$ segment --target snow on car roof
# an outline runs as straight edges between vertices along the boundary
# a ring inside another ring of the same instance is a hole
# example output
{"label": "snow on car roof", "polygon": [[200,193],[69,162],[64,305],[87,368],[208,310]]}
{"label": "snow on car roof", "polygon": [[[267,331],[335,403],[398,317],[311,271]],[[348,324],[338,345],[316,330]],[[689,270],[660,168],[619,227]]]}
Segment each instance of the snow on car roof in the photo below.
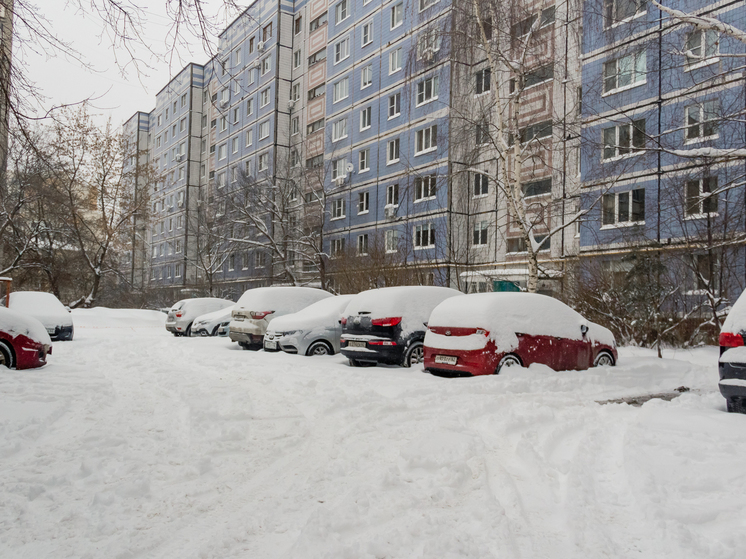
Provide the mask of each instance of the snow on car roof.
{"label": "snow on car roof", "polygon": [[51,340],[43,324],[38,320],[32,316],[3,307],[0,307],[0,330],[5,332],[14,337],[18,335],[23,335],[40,343],[51,344]]}
{"label": "snow on car roof", "polygon": [[10,308],[17,311],[35,314],[51,314],[51,311],[58,311],[67,315],[67,310],[55,295],[51,293],[38,291],[17,291],[10,294]]}
{"label": "snow on car roof", "polygon": [[322,299],[334,296],[330,293],[317,288],[286,286],[256,288],[246,291],[236,303],[236,308],[252,311],[260,311],[293,312],[305,307]]}
{"label": "snow on car roof", "polygon": [[464,295],[457,290],[445,287],[429,286],[398,286],[371,290],[360,293],[354,297],[344,313],[349,316],[365,313],[369,313],[370,319],[402,316],[402,331],[406,333],[411,331],[424,330],[424,323],[428,322],[433,309],[447,299]]}
{"label": "snow on car roof", "polygon": [[323,299],[312,304],[297,312],[279,317],[273,320],[271,328],[275,331],[293,328],[302,328],[308,325],[314,325],[315,322],[323,323],[325,321],[338,319],[345,310],[354,295],[340,295]]}
{"label": "snow on car roof", "polygon": [[483,293],[468,295],[457,300],[446,300],[433,311],[428,326],[461,327],[476,327],[486,329],[497,343],[512,347],[517,343],[514,333],[555,336],[573,339],[582,339],[581,325],[589,323],[584,317],[557,299],[544,295],[528,293]]}

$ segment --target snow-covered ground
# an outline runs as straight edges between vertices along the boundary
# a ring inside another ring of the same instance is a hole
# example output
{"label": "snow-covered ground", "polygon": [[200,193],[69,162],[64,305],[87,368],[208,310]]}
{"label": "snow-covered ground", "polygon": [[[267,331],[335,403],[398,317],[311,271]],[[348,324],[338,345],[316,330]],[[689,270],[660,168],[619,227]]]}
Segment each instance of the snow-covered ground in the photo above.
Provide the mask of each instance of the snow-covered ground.
{"label": "snow-covered ground", "polygon": [[[165,315],[153,312],[96,309],[74,312],[76,341],[56,343],[48,366],[40,370],[0,372],[0,556],[4,558],[420,558],[740,558],[746,553],[746,416],[727,413],[717,389],[717,348],[670,352],[660,361],[648,350],[622,348],[619,367],[579,372],[555,372],[540,366],[482,378],[444,379],[402,368],[349,368],[340,356],[311,358],[241,351],[226,338],[175,339],[162,328]],[[672,390],[683,385],[693,389],[672,401],[652,400],[640,407],[596,401]]]}

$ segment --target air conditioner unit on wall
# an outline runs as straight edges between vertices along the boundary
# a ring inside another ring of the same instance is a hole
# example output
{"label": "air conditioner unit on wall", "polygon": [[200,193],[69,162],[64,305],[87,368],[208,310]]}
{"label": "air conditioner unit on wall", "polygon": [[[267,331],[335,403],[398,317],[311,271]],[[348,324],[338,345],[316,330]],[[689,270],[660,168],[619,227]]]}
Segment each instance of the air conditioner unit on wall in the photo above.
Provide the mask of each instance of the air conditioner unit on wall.
{"label": "air conditioner unit on wall", "polygon": [[263,51],[265,47],[265,43],[263,41],[259,41],[257,45],[257,48],[259,52]]}
{"label": "air conditioner unit on wall", "polygon": [[293,100],[289,100],[287,105],[289,110],[291,110],[293,109],[295,105],[295,101]]}
{"label": "air conditioner unit on wall", "polygon": [[175,158],[177,162],[178,162],[182,161],[183,157],[183,155],[179,153],[180,154],[176,154],[176,158]]}
{"label": "air conditioner unit on wall", "polygon": [[430,49],[425,49],[422,54],[422,59],[427,63],[431,63],[434,59],[434,51]]}
{"label": "air conditioner unit on wall", "polygon": [[396,217],[396,213],[397,207],[393,205],[388,205],[390,206],[385,206],[384,211],[385,218],[391,220],[389,219],[393,219]]}
{"label": "air conditioner unit on wall", "polygon": [[338,187],[343,185],[346,177],[342,176],[337,178],[334,181],[335,186],[337,186]]}

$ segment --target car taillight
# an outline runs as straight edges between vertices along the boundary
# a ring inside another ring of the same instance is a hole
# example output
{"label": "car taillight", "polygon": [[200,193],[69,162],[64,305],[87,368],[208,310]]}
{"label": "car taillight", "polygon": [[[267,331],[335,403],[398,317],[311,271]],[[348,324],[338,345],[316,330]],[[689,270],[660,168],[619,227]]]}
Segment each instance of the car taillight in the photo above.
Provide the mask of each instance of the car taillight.
{"label": "car taillight", "polygon": [[744,338],[739,334],[737,334],[722,332],[719,337],[719,345],[723,347],[737,347],[744,346]]}
{"label": "car taillight", "polygon": [[175,317],[177,318],[181,318],[183,316],[183,312],[182,311],[178,311],[175,313]]}
{"label": "car taillight", "polygon": [[340,321],[340,323],[343,327],[344,326],[347,324],[347,319],[346,317],[342,317]]}
{"label": "car taillight", "polygon": [[274,311],[252,311],[250,314],[253,320],[254,319],[261,319],[265,318],[267,315],[274,313]]}
{"label": "car taillight", "polygon": [[387,318],[374,319],[370,322],[373,326],[392,327],[397,325],[401,323],[402,317],[385,317]]}
{"label": "car taillight", "polygon": [[374,346],[395,346],[398,344],[394,341],[368,341],[368,344]]}

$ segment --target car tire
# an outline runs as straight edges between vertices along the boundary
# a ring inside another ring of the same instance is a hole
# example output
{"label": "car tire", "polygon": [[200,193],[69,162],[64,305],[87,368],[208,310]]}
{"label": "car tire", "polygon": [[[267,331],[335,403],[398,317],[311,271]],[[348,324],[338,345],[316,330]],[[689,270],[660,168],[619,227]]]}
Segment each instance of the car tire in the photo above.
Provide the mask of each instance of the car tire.
{"label": "car tire", "polygon": [[211,336],[214,337],[218,335],[219,325],[216,325],[212,332]]}
{"label": "car tire", "polygon": [[414,364],[422,364],[424,361],[424,344],[421,342],[413,342],[407,350],[405,354],[404,358],[402,362],[402,366],[406,367],[410,367]]}
{"label": "car tire", "polygon": [[522,368],[523,364],[521,358],[514,354],[507,354],[501,359],[494,374],[499,374],[505,366],[506,367],[518,366]]}
{"label": "car tire", "polygon": [[306,353],[307,356],[328,355],[333,355],[334,353],[333,348],[325,341],[320,340],[311,344],[308,349]]}
{"label": "car tire", "polygon": [[349,359],[349,366],[354,367],[373,367],[378,363],[366,361],[361,361],[353,359]]}
{"label": "car tire", "polygon": [[614,356],[608,351],[601,351],[596,357],[593,365],[594,367],[605,366],[615,366]]}
{"label": "car tire", "polygon": [[730,398],[726,400],[727,410],[730,413],[737,413],[746,414],[746,405],[743,398],[734,397],[736,398]]}
{"label": "car tire", "polygon": [[3,365],[10,369],[15,366],[12,349],[4,342],[0,342],[0,365]]}
{"label": "car tire", "polygon": [[192,323],[190,323],[187,327],[187,328],[184,334],[187,337],[191,337],[191,331]]}

